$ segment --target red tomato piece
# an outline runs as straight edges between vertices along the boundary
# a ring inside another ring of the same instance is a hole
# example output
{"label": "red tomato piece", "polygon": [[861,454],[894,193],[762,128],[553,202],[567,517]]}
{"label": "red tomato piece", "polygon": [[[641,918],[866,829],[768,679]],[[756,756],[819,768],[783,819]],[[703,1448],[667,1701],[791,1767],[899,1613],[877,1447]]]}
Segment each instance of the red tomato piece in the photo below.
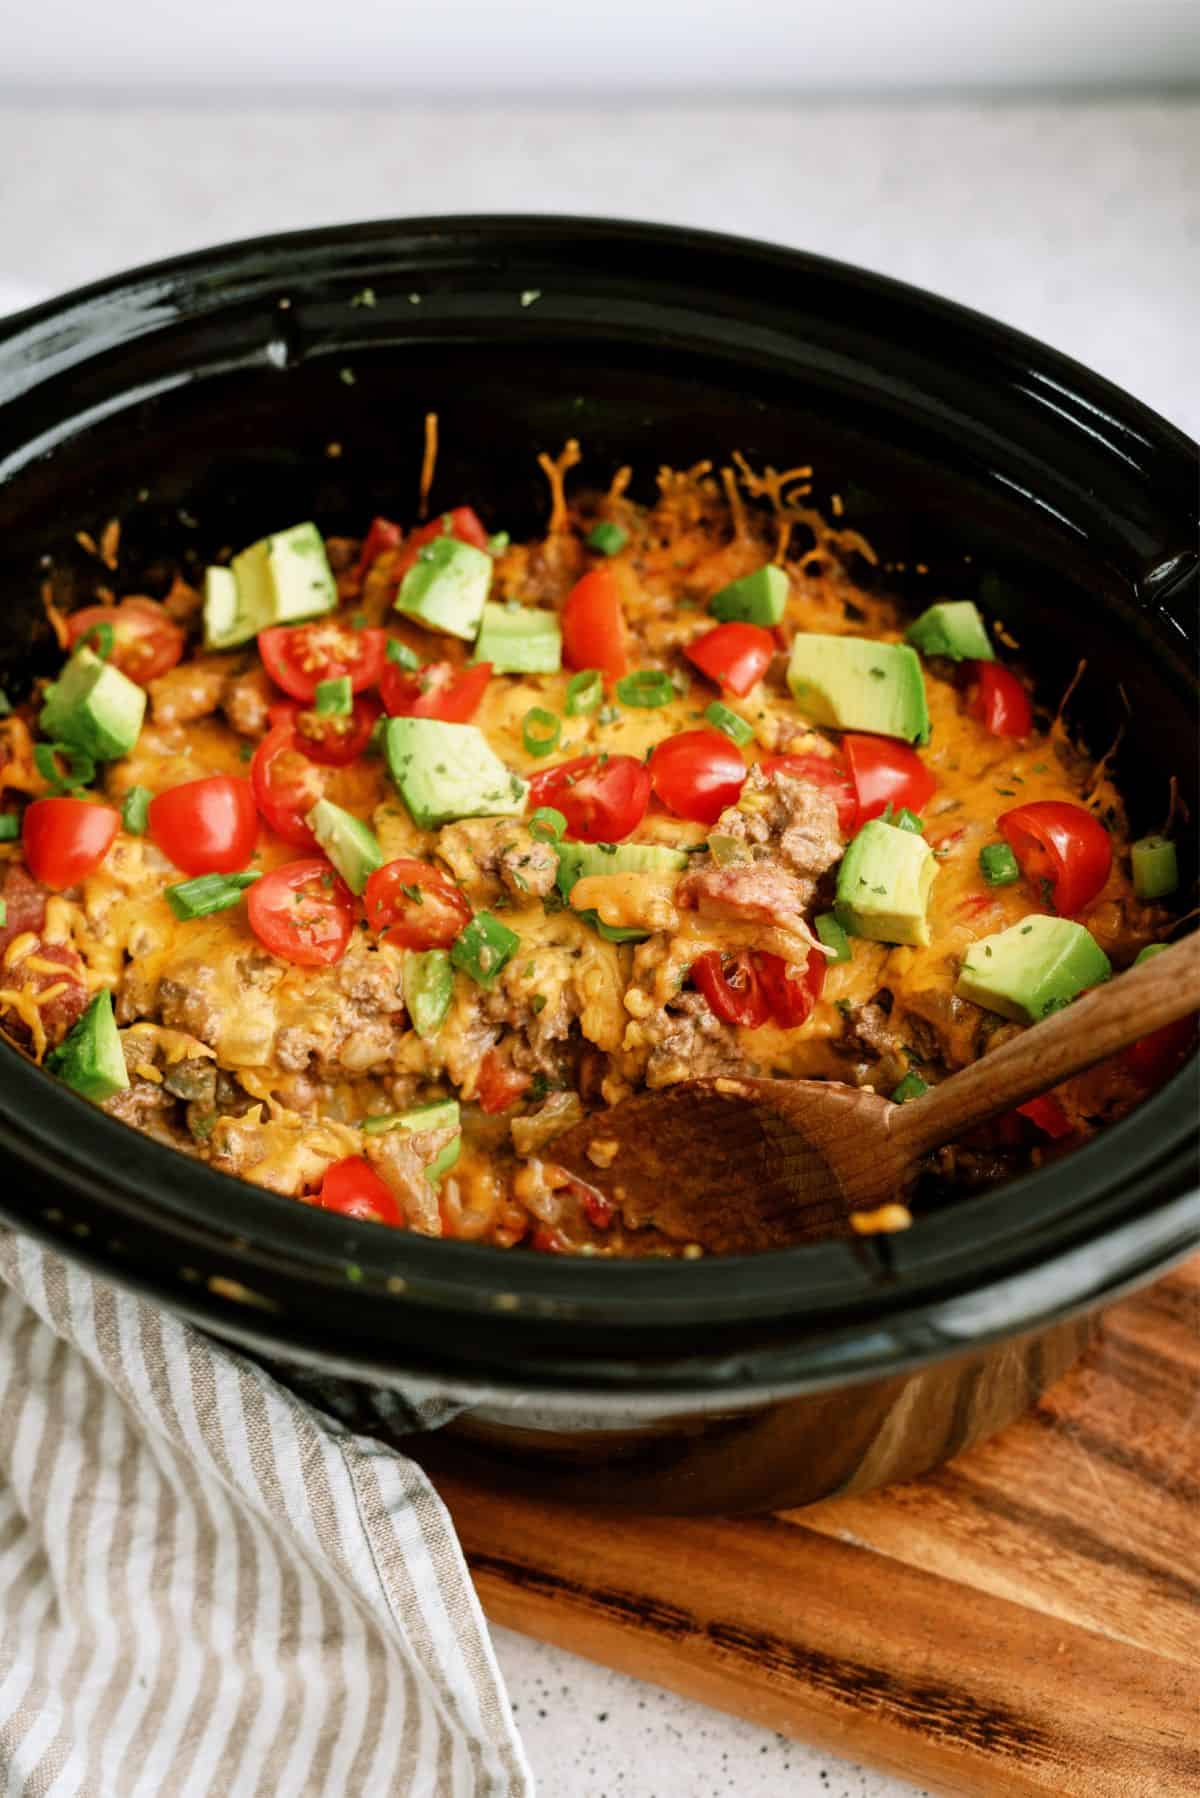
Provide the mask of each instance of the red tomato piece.
{"label": "red tomato piece", "polygon": [[1071,1134],[1074,1128],[1056,1097],[1052,1094],[1044,1094],[1016,1108],[1019,1115],[1027,1119],[1052,1140],[1059,1140]]}
{"label": "red tomato piece", "polygon": [[531,1084],[531,1075],[517,1070],[493,1048],[486,1053],[480,1066],[478,1085],[478,1099],[483,1110],[491,1115],[501,1113],[512,1107],[522,1096]]}
{"label": "red tomato piece", "polygon": [[913,748],[894,739],[867,734],[847,733],[842,740],[842,749],[848,764],[858,806],[855,828],[882,814],[890,803],[896,812],[906,808],[919,815],[936,788],[936,779]]}
{"label": "red tomato piece", "polygon": [[325,766],[346,766],[358,759],[366,748],[381,710],[379,703],[372,695],[359,695],[355,698],[352,712],[345,716],[322,714],[296,706],[293,721],[297,745],[307,757]]}
{"label": "red tomato piece", "polygon": [[708,729],[697,729],[670,736],[655,746],[649,762],[650,779],[655,795],[677,816],[705,824],[714,824],[723,810],[737,802],[747,771],[741,750],[721,733]]}
{"label": "red tomato piece", "polygon": [[70,647],[74,647],[83,636],[100,624],[109,624],[113,633],[113,645],[108,659],[119,671],[143,686],[180,662],[185,644],[185,634],[158,602],[142,597],[131,597],[114,606],[97,605],[85,608],[71,615],[67,621]]}
{"label": "red tomato piece", "polygon": [[403,539],[402,527],[381,516],[376,516],[372,521],[364,540],[356,570],[356,577],[360,583],[374,562],[379,556],[399,548]]}
{"label": "red tomato piece", "polygon": [[598,568],[588,573],[573,587],[564,604],[561,618],[564,657],[571,667],[579,670],[598,668],[610,684],[629,671],[625,623],[618,584],[610,569]]}
{"label": "red tomato piece", "polygon": [[116,835],[121,818],[114,808],[71,797],[54,797],[37,800],[27,806],[22,824],[22,839],[25,862],[35,879],[53,890],[62,891],[77,884],[101,864]]}
{"label": "red tomato piece", "polygon": [[148,807],[148,828],[153,841],[178,868],[190,875],[237,872],[245,868],[253,852],[257,836],[258,818],[254,794],[248,780],[225,775],[216,775],[181,784],[156,796]]}
{"label": "red tomato piece", "polygon": [[420,950],[449,947],[472,919],[470,903],[449,877],[427,863],[414,858],[398,858],[383,865],[369,876],[364,892],[364,905],[368,923],[392,945]]}
{"label": "red tomato piece", "polygon": [[331,1164],[325,1171],[318,1200],[319,1206],[355,1220],[381,1223],[396,1227],[404,1227],[405,1220],[393,1191],[364,1157],[350,1156]]}
{"label": "red tomato piece", "polygon": [[449,535],[476,548],[487,550],[488,533],[471,507],[456,507],[412,531],[404,542],[401,552],[393,564],[393,578],[399,581],[415,561],[421,547],[442,535]]}
{"label": "red tomato piece", "polygon": [[1031,702],[1026,689],[1011,671],[994,662],[975,661],[972,671],[972,683],[967,708],[970,715],[982,722],[987,730],[995,735],[1023,738],[1029,735],[1033,726]]}
{"label": "red tomato piece", "polygon": [[315,840],[305,820],[307,814],[324,795],[325,781],[318,766],[300,747],[293,722],[284,718],[274,725],[255,751],[250,768],[251,783],[258,810],[270,829],[286,841],[298,846],[313,847]]}
{"label": "red tomato piece", "polygon": [[338,962],[345,952],[354,924],[354,898],[328,861],[316,856],[281,865],[257,881],[247,890],[247,916],[253,932],[270,952],[299,966],[323,966]]}
{"label": "red tomato piece", "polygon": [[276,626],[258,633],[258,650],[268,674],[288,695],[310,704],[315,699],[317,683],[349,675],[352,691],[357,693],[377,684],[385,664],[387,635],[382,629],[354,630],[332,617],[296,626]]}
{"label": "red tomato piece", "polygon": [[850,836],[856,827],[858,800],[847,771],[838,759],[813,753],[765,757],[761,765],[766,773],[781,772],[803,782],[830,790],[836,804],[839,828],[843,836]]}
{"label": "red tomato piece", "polygon": [[380,681],[380,694],[389,717],[423,717],[458,723],[469,722],[478,708],[492,675],[492,663],[482,662],[462,668],[448,662],[434,662],[411,673],[388,661]]}
{"label": "red tomato piece", "polygon": [[741,1028],[754,1029],[767,1023],[771,1015],[770,1001],[761,981],[759,969],[753,951],[743,950],[726,958],[716,951],[707,952],[691,965],[691,979],[704,997],[715,1016],[722,1021]]}
{"label": "red tomato piece", "polygon": [[1011,847],[1026,879],[1064,916],[1075,916],[1093,901],[1103,888],[1111,870],[1112,850],[1110,835],[1091,812],[1071,802],[1047,800],[1030,802],[1001,814],[996,823]]}
{"label": "red tomato piece", "polygon": [[684,653],[690,661],[715,683],[742,698],[761,680],[776,652],[776,643],[770,631],[760,626],[742,622],[730,622],[718,625],[687,646]]}
{"label": "red tomato piece", "polygon": [[567,836],[586,842],[618,842],[635,830],[645,814],[651,793],[651,776],[645,764],[629,755],[594,755],[574,758],[535,775],[529,783],[529,804],[531,811],[544,806],[558,809],[567,820]]}
{"label": "red tomato piece", "polygon": [[767,999],[773,1021],[782,1028],[795,1028],[806,1022],[823,990],[827,965],[826,957],[814,950],[802,975],[792,975],[787,963],[780,957],[765,951],[754,951],[756,968],[762,989]]}
{"label": "red tomato piece", "polygon": [[1197,1028],[1197,1018],[1193,1015],[1163,1026],[1135,1042],[1124,1051],[1121,1058],[1130,1075],[1149,1091],[1157,1088],[1176,1070],[1194,1044]]}

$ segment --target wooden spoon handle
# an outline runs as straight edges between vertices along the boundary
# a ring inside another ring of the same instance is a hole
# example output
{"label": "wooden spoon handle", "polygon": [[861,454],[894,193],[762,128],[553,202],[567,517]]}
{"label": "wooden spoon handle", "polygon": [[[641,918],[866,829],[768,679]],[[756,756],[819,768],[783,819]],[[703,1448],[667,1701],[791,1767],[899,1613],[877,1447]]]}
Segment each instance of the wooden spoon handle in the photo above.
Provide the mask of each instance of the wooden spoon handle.
{"label": "wooden spoon handle", "polygon": [[943,1144],[1042,1093],[1156,1029],[1200,1009],[1200,933],[1193,933],[1176,945],[1096,989],[953,1076],[922,1097],[893,1109],[889,1130],[906,1155],[914,1157]]}

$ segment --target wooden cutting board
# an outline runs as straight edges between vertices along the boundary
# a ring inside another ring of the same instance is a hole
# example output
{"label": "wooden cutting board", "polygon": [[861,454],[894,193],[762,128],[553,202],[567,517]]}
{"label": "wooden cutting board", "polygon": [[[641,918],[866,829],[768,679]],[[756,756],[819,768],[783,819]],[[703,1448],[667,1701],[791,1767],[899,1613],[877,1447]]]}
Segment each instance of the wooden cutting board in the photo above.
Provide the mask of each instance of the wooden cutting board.
{"label": "wooden cutting board", "polygon": [[868,1496],[828,1502],[812,1509],[751,1519],[643,1518],[544,1505],[439,1478],[488,1614],[501,1623],[767,1726],[960,1798],[1196,1798],[1200,1791],[1200,1259],[1111,1311],[1089,1356],[1016,1425],[933,1475]]}

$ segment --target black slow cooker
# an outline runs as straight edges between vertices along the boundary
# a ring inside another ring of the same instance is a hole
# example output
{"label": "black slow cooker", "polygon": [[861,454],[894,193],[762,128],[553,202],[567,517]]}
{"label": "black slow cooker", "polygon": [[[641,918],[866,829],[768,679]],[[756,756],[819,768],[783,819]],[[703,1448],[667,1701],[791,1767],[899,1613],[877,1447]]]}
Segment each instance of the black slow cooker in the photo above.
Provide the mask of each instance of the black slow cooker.
{"label": "black slow cooker", "polygon": [[[122,518],[121,591],[155,590],[169,568],[310,516],[325,530],[360,535],[371,515],[412,513],[427,410],[441,420],[435,504],[472,503],[492,529],[537,530],[547,501],[535,454],[580,438],[585,482],[632,464],[635,493],[652,491],[657,468],[742,451],[754,465],[813,463],[818,501],[835,494],[914,606],[948,593],[1000,614],[1052,705],[1086,659],[1070,716],[1097,753],[1125,727],[1115,766],[1137,831],[1161,826],[1170,775],[1196,818],[1197,449],[1173,427],[1074,362],[977,314],[857,269],[750,241],[635,224],[561,218],[483,217],[373,223],[236,244],[113,277],[0,325],[0,684],[13,691],[55,662],[39,584],[71,578],[75,531]],[[335,1381],[338,1408],[380,1432],[427,1426],[405,1444],[428,1459],[570,1496],[684,1510],[792,1504],[920,1471],[1010,1419],[1079,1353],[1098,1307],[1200,1245],[1194,1064],[1127,1118],[1065,1160],[928,1217],[904,1234],[717,1261],[612,1263],[445,1243],[340,1219],[219,1175],[121,1126],[0,1044],[0,1211],[7,1220],[304,1380]]]}

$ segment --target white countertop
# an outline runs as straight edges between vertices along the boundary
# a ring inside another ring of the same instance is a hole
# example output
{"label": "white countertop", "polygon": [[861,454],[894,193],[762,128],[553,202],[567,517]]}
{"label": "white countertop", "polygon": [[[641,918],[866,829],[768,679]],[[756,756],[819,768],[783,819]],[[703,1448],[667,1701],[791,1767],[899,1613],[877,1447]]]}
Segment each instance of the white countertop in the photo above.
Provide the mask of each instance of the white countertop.
{"label": "white countertop", "polygon": [[[159,109],[126,103],[15,103],[10,96],[0,107],[0,288],[34,297],[128,265],[220,240],[351,218],[446,211],[529,210],[631,215],[760,235],[864,264],[972,304],[1071,352],[1200,437],[1200,365],[1195,326],[1200,277],[1200,104],[1194,100],[815,103],[528,105],[440,101],[430,108],[302,104]],[[812,1798],[911,1798],[914,1787],[848,1765],[500,1629],[496,1644],[544,1798]]]}

